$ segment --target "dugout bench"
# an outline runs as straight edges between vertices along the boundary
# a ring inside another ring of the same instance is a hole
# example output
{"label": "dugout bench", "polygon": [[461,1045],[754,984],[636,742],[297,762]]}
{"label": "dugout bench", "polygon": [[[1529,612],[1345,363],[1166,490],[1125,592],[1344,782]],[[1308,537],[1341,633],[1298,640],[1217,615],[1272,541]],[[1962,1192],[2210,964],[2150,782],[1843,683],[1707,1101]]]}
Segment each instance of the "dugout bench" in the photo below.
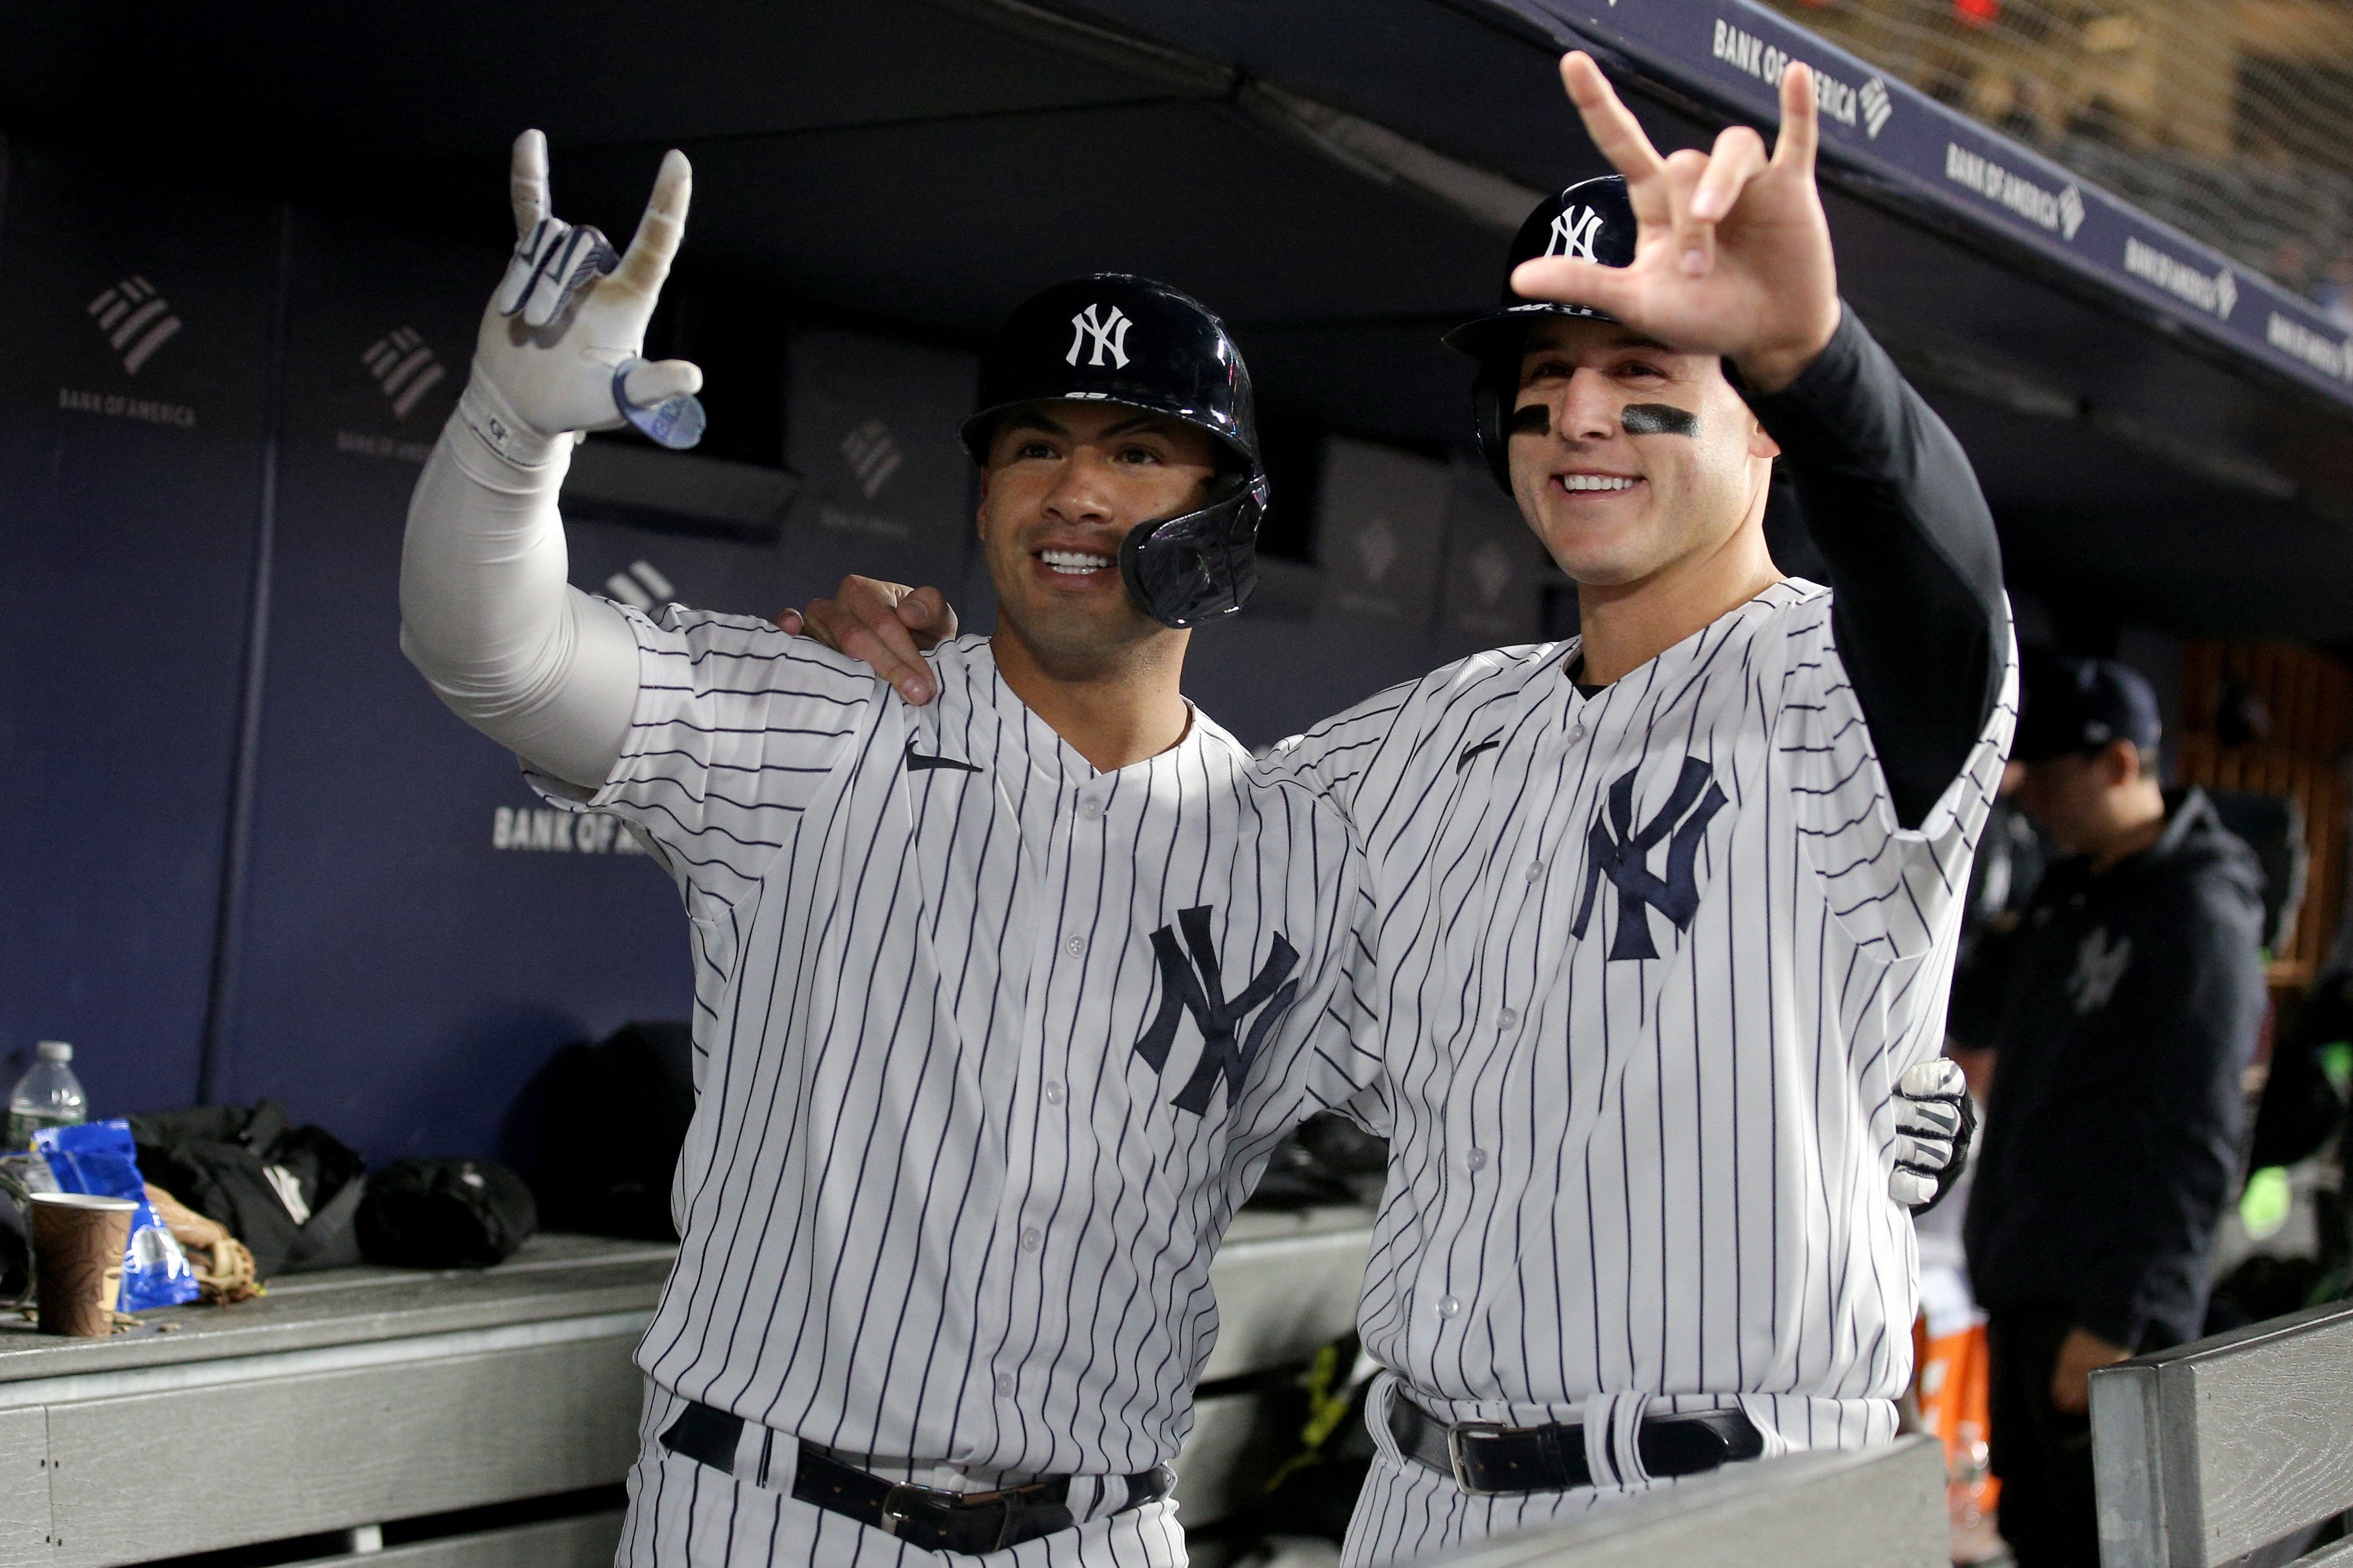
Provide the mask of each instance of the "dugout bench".
{"label": "dugout bench", "polygon": [[[312,1539],[297,1563],[340,1561],[356,1552],[404,1568],[601,1568],[611,1562],[621,1520],[612,1490],[634,1459],[641,1381],[629,1354],[653,1312],[672,1247],[545,1233],[491,1270],[435,1272],[361,1268],[286,1278],[261,1299],[229,1309],[189,1308],[144,1314],[142,1330],[100,1342],[45,1339],[23,1324],[0,1328],[0,1568],[77,1568],[163,1563],[216,1550]],[[1352,1325],[1371,1228],[1368,1209],[1242,1213],[1211,1271],[1224,1327],[1202,1379],[1204,1388],[1303,1361]],[[1260,1396],[1246,1388],[1203,1397],[1177,1490],[1188,1525],[1222,1518]]]}
{"label": "dugout bench", "polygon": [[2353,1542],[2338,1542],[2296,1556],[2315,1529],[2353,1508],[2353,1305],[2340,1301],[2096,1370],[2091,1379],[2093,1436],[2104,1568],[2211,1568],[2249,1559],[2274,1563],[2293,1557],[2292,1568],[2353,1568]]}

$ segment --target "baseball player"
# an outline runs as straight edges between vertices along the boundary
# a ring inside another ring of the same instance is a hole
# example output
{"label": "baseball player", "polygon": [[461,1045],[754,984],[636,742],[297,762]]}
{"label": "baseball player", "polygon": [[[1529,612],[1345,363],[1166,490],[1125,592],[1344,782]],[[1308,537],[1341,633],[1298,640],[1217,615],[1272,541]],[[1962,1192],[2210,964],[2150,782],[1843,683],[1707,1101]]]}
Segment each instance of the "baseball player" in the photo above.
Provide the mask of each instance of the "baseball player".
{"label": "baseball player", "polygon": [[[1955,1089],[1937,1054],[1968,865],[2013,722],[2015,661],[1991,521],[1960,447],[1842,305],[1814,178],[1815,98],[1805,67],[1785,75],[1778,147],[1736,126],[1706,153],[1660,157],[1587,56],[1570,55],[1563,77],[1597,144],[1622,173],[1548,199],[1519,234],[1504,305],[1449,336],[1475,360],[1478,435],[1495,474],[1581,593],[1579,638],[1478,656],[1380,696],[1276,750],[1264,774],[1306,783],[1348,813],[1369,859],[1384,1118],[1392,1160],[1359,1321],[1383,1374],[1371,1407],[1379,1451],[1345,1549],[1350,1563],[1393,1563],[1471,1537],[1540,1524],[1734,1460],[1892,1438],[1917,1297],[1908,1202],[1929,1194],[1921,1152],[1961,1131],[1952,1111],[1897,1117],[1898,1088]],[[1761,523],[1774,461],[1789,464],[1831,584],[1784,578],[1766,551]],[[932,604],[885,614],[871,601],[818,614],[892,669]]]}
{"label": "baseball player", "polygon": [[1017,310],[982,365],[980,405],[963,433],[984,473],[978,528],[1002,610],[997,636],[948,642],[924,666],[939,699],[911,708],[864,667],[764,621],[664,606],[651,617],[568,588],[557,496],[574,432],[629,422],[676,443],[699,426],[694,366],[642,362],[638,346],[685,220],[689,170],[672,152],[627,255],[548,214],[543,142],[522,138],[512,169],[519,248],[481,327],[470,381],[418,484],[402,565],[403,647],[454,710],[514,752],[550,800],[621,816],[679,881],[693,933],[697,1107],[672,1193],[682,1248],[638,1358],[649,1382],[623,1563],[918,1563],[949,1552],[1014,1565],[1181,1563],[1169,1467],[1191,1425],[1191,1387],[1217,1331],[1209,1257],[1282,1131],[1360,1091],[1378,1069],[1350,984],[1350,954],[1369,922],[1347,822],[1305,786],[1249,780],[1248,753],[1178,693],[1187,627],[1240,602],[1265,490],[1247,371],[1219,321],[1190,298],[1146,279],[1104,275],[1055,286]]}
{"label": "baseball player", "polygon": [[[1328,788],[1363,836],[1374,895],[1393,1163],[1359,1320],[1369,1352],[1388,1370],[1372,1405],[1379,1455],[1351,1525],[1348,1563],[1392,1563],[1462,1538],[1538,1524],[1733,1459],[1891,1439],[1917,1301],[1913,1233],[1886,1192],[1898,1075],[1937,1056],[1969,855],[1998,782],[2014,710],[2015,663],[1991,521],[1961,448],[1841,304],[1814,176],[1816,105],[1810,71],[1788,68],[1774,153],[1746,126],[1662,159],[1587,56],[1569,55],[1563,77],[1595,142],[1622,175],[1562,192],[1522,229],[1504,304],[1449,336],[1480,365],[1473,396],[1487,458],[1579,593],[1582,636],[1566,644],[1481,656],[1368,701],[1286,749],[1275,766]],[[1766,552],[1761,523],[1775,459],[1788,464],[1831,584],[1784,578]]]}

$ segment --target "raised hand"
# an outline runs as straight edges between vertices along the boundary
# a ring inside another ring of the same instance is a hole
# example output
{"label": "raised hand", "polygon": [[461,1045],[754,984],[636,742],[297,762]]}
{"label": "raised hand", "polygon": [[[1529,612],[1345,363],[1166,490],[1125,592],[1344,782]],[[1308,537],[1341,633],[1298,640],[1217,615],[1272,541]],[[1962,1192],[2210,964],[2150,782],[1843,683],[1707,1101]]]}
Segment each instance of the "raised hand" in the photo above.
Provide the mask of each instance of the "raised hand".
{"label": "raised hand", "polygon": [[785,632],[807,636],[869,665],[912,705],[923,705],[936,694],[936,680],[921,653],[956,635],[958,624],[955,612],[936,587],[916,588],[853,575],[845,577],[833,598],[814,599],[804,611],[785,610],[776,619]]}
{"label": "raised hand", "polygon": [[1780,80],[1781,129],[1769,160],[1758,132],[1744,125],[1726,128],[1708,153],[1687,148],[1662,158],[1589,57],[1579,50],[1564,57],[1562,78],[1597,147],[1625,178],[1639,228],[1635,258],[1622,269],[1563,256],[1533,259],[1515,269],[1512,286],[1525,297],[1592,305],[1681,351],[1724,355],[1758,391],[1777,391],[1797,376],[1826,346],[1840,320],[1834,257],[1814,174],[1818,132],[1814,80],[1809,67],[1792,62]]}
{"label": "raised hand", "polygon": [[565,224],[552,215],[544,135],[532,129],[516,139],[511,164],[511,190],[518,246],[479,331],[473,380],[496,395],[486,418],[511,417],[542,437],[634,424],[667,446],[691,446],[702,431],[700,369],[686,361],[646,362],[641,356],[645,331],[683,234],[692,180],[688,161],[675,149],[665,154],[648,205],[627,253],[616,254],[598,230]]}

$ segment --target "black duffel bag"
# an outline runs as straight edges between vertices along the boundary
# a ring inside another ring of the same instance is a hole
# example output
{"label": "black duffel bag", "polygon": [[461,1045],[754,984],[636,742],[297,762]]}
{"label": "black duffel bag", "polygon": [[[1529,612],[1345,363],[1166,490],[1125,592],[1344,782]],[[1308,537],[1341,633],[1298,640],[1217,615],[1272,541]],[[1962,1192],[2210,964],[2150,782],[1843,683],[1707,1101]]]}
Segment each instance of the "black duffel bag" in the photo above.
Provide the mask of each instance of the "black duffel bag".
{"label": "black duffel bag", "polygon": [[353,1224],[366,1184],[364,1162],[358,1153],[317,1126],[292,1126],[277,1102],[265,1100],[253,1107],[209,1106],[131,1116],[130,1122],[142,1175],[195,1211],[222,1224],[252,1252],[259,1278],[353,1265],[362,1260]]}
{"label": "black duffel bag", "polygon": [[536,1205],[528,1187],[507,1166],[485,1160],[411,1157],[399,1160],[373,1175],[356,1220],[360,1247],[371,1263],[423,1268],[481,1268],[500,1262],[513,1253],[537,1226]]}

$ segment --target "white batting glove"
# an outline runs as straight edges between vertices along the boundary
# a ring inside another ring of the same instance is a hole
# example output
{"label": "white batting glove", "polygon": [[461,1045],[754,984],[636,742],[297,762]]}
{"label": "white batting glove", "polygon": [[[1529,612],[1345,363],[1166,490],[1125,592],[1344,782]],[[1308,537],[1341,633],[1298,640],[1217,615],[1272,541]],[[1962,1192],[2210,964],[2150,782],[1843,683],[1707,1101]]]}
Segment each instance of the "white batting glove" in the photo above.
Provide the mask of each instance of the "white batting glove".
{"label": "white batting glove", "polygon": [[1918,1215],[1937,1204],[1965,1167],[1975,1128],[1974,1105],[1957,1063],[1940,1058],[1907,1068],[1896,1082],[1896,1163],[1890,1179],[1890,1197]]}
{"label": "white batting glove", "polygon": [[501,455],[529,461],[530,436],[543,442],[570,433],[634,425],[668,447],[691,447],[703,431],[700,368],[685,361],[648,362],[641,356],[645,331],[682,237],[691,192],[691,168],[681,153],[666,153],[647,208],[627,253],[617,255],[597,229],[570,226],[550,213],[545,139],[533,129],[515,141],[511,167],[511,193],[518,236],[517,249],[481,322],[470,384],[459,410],[470,427]]}

